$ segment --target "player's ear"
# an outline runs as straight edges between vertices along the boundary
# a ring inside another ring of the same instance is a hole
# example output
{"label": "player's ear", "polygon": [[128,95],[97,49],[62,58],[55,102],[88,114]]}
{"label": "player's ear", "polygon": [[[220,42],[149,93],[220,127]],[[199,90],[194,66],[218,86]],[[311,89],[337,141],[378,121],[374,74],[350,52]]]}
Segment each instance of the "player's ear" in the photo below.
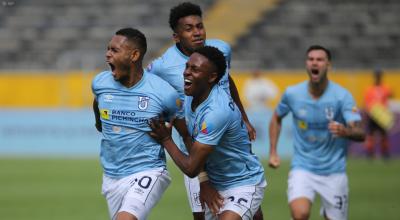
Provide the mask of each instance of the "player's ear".
{"label": "player's ear", "polygon": [[209,76],[209,78],[208,82],[211,83],[216,83],[218,76],[217,72],[213,71]]}
{"label": "player's ear", "polygon": [[176,42],[174,43],[179,43],[180,41],[178,34],[175,32],[173,34],[173,40]]}
{"label": "player's ear", "polygon": [[133,63],[138,61],[140,58],[141,53],[139,49],[133,49],[132,53],[131,54],[131,58],[130,56],[132,63],[133,61]]}

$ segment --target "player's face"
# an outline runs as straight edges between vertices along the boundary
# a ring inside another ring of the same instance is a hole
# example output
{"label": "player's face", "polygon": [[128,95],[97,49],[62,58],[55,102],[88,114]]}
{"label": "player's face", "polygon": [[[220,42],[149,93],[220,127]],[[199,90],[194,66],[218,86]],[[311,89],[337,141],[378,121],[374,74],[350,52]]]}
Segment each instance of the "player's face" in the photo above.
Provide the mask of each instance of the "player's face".
{"label": "player's face", "polygon": [[193,15],[189,16],[183,17],[178,20],[178,24],[176,30],[173,36],[176,43],[180,43],[181,48],[186,55],[190,56],[194,49],[204,46],[206,38],[206,32],[201,17]]}
{"label": "player's face", "polygon": [[112,74],[116,81],[123,81],[129,77],[130,71],[131,57],[133,48],[125,36],[116,35],[112,37],[112,38],[107,47],[106,57],[106,61],[111,68]]}
{"label": "player's face", "polygon": [[311,83],[320,83],[326,80],[327,80],[327,73],[330,66],[330,62],[328,59],[326,52],[323,50],[312,50],[307,54],[306,65],[307,72]]}
{"label": "player's face", "polygon": [[198,53],[193,53],[186,64],[186,67],[184,73],[184,91],[185,95],[190,96],[197,97],[201,96],[212,87],[213,84],[217,77],[217,73],[212,69],[214,69],[212,65],[207,58],[202,55]]}

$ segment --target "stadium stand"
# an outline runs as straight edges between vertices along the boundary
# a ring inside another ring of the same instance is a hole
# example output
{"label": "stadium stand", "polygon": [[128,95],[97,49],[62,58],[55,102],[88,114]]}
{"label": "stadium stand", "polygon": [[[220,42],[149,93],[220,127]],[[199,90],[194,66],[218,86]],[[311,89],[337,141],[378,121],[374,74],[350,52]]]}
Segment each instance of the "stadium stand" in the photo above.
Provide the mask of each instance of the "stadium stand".
{"label": "stadium stand", "polygon": [[[105,68],[104,57],[106,44],[115,31],[123,27],[135,27],[145,33],[148,39],[148,53],[146,57],[147,61],[156,56],[161,47],[171,42],[171,31],[168,25],[169,9],[182,0],[161,1],[157,0],[115,0],[111,1],[103,0],[61,0],[57,1],[49,0],[23,0],[13,1],[4,1],[0,7],[0,68],[8,70],[59,70],[84,69],[89,70]],[[200,5],[206,11],[208,7],[212,5],[213,0],[195,0],[194,2]]]}
{"label": "stadium stand", "polygon": [[[237,70],[256,69],[296,69],[303,68],[303,58],[305,49],[311,44],[322,44],[330,48],[334,54],[335,69],[369,69],[377,67],[394,69],[399,68],[400,49],[400,0],[341,0],[329,1],[307,0],[255,0],[251,1],[229,0],[220,1],[214,0],[194,0],[193,2],[200,4],[206,13],[205,20],[209,37],[216,37],[224,39],[233,45],[232,68]],[[117,29],[128,26],[136,27],[144,32],[148,38],[149,48],[145,63],[158,55],[167,45],[171,44],[171,32],[168,25],[169,8],[177,4],[183,0],[117,0],[113,1],[101,0],[61,0],[57,1],[47,0],[9,0],[0,2],[0,70],[90,70],[106,68],[104,61],[104,54],[106,43]],[[207,11],[215,5],[223,5],[215,10]],[[268,4],[274,6],[267,9]],[[246,25],[251,27],[243,28]]]}
{"label": "stadium stand", "polygon": [[400,0],[383,0],[379,1],[367,0],[341,0],[329,1],[307,0],[281,0],[278,6],[264,14],[262,19],[252,27],[250,31],[238,39],[234,48],[232,69],[250,69],[254,68],[267,69],[298,69],[304,66],[303,59],[306,48],[312,44],[322,44],[332,49],[336,69],[367,69],[379,66],[383,68],[399,68],[400,52],[400,17],[398,13],[400,9]]}

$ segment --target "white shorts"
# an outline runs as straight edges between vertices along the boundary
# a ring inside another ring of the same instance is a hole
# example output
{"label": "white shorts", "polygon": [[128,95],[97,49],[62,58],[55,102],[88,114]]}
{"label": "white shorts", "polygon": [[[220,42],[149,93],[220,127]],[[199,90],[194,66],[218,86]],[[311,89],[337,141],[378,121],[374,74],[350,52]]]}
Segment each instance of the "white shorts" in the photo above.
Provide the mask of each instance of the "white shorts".
{"label": "white shorts", "polygon": [[106,198],[111,219],[115,220],[117,216],[117,213],[124,211],[132,214],[137,217],[138,220],[146,219],[150,211],[160,199],[162,195],[171,182],[171,179],[167,170],[161,168],[159,169],[149,170],[133,174],[129,176],[119,179],[111,178],[103,174],[102,194]]}
{"label": "white shorts", "polygon": [[[218,214],[220,214],[227,210],[232,211],[240,215],[243,220],[252,220],[254,215],[259,208],[262,202],[264,196],[264,192],[267,185],[267,183],[265,180],[260,183],[256,185],[252,185],[244,186],[237,187],[223,191],[218,191],[224,198],[224,204],[221,208]],[[210,220],[217,220],[217,216],[212,216],[211,212],[206,205],[205,219]]]}
{"label": "white shorts", "polygon": [[289,172],[288,185],[288,201],[289,203],[295,199],[302,197],[307,197],[312,203],[314,200],[316,192],[321,196],[322,206],[320,210],[320,215],[326,214],[329,219],[334,220],[343,220],[347,219],[348,207],[348,179],[346,173],[338,173],[325,176],[321,175],[317,175],[305,170],[293,170]]}
{"label": "white shorts", "polygon": [[184,181],[188,198],[189,204],[193,213],[200,212],[204,212],[204,210],[202,206],[201,207],[200,196],[200,184],[198,179],[197,176],[193,178],[187,177],[189,176],[184,175]]}

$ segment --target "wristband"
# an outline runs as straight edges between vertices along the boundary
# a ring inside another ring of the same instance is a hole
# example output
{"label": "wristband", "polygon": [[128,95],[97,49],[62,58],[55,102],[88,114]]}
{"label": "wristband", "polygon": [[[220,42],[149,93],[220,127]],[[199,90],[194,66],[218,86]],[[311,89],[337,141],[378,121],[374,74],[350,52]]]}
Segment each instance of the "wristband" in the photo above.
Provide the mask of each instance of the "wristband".
{"label": "wristband", "polygon": [[200,183],[210,180],[209,179],[207,174],[204,170],[202,173],[201,171],[198,175],[198,179]]}

